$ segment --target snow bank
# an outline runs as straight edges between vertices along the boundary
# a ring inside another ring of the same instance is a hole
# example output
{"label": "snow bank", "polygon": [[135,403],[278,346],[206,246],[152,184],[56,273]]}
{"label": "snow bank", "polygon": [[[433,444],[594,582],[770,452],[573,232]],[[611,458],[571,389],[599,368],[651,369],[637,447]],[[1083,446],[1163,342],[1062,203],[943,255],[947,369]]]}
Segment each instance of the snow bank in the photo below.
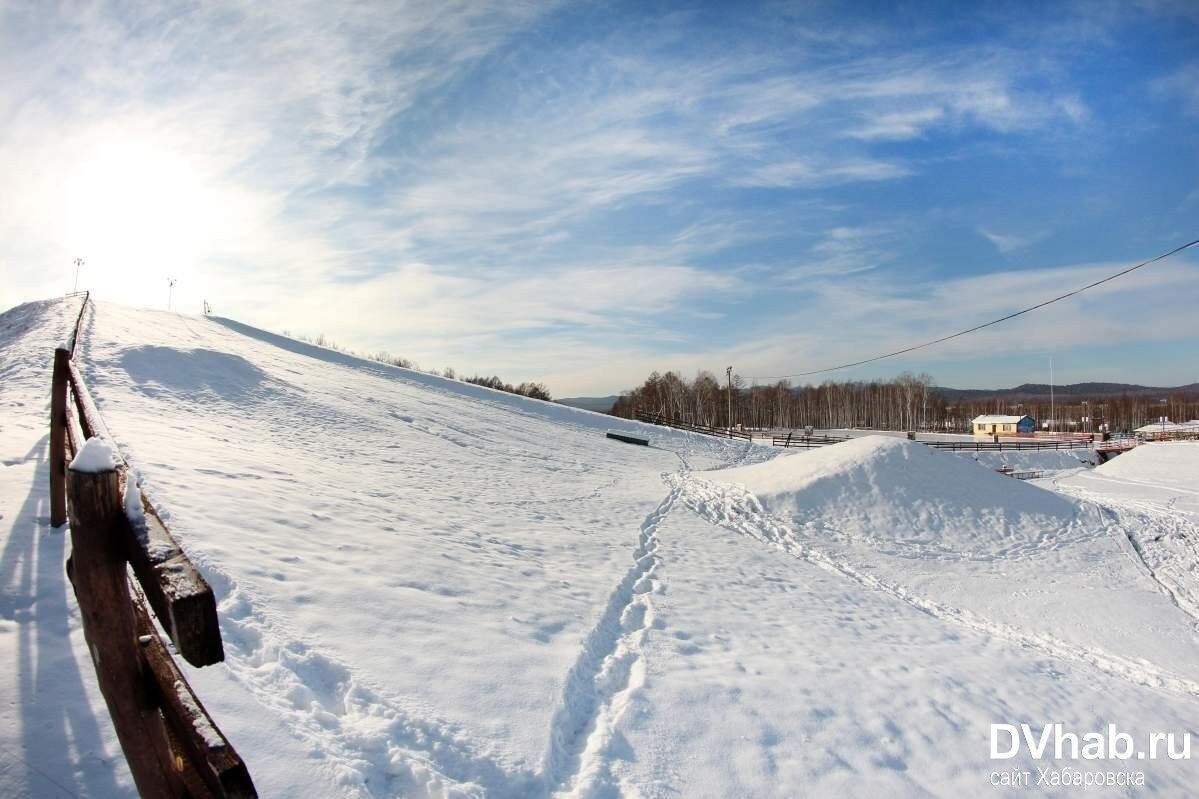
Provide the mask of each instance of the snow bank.
{"label": "snow bank", "polygon": [[114,469],[117,464],[114,451],[108,442],[98,437],[93,437],[88,439],[82,448],[70,464],[72,470],[85,473],[97,473]]}
{"label": "snow bank", "polygon": [[1069,524],[1076,515],[1076,505],[1058,495],[999,474],[988,468],[907,440],[881,436],[868,436],[843,443],[711,474],[711,480],[741,485],[754,494],[768,512],[802,522],[818,522],[849,537],[865,539],[887,550],[896,544],[924,546],[973,554],[992,553],[1018,543],[1036,542]]}
{"label": "snow bank", "polygon": [[1143,481],[1166,485],[1195,488],[1199,483],[1199,442],[1180,441],[1143,444],[1110,460],[1095,470],[1106,477],[1134,481]]}

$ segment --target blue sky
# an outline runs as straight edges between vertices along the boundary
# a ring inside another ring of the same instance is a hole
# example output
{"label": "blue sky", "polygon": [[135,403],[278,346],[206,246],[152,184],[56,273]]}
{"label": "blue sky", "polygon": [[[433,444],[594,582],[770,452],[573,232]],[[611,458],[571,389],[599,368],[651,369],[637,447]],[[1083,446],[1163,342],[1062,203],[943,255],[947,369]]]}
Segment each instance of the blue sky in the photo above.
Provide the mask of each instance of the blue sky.
{"label": "blue sky", "polygon": [[[792,374],[936,337],[1082,284],[1199,236],[1199,6],[1191,2],[926,4],[414,3],[294,3],[64,4],[0,3],[0,275],[0,307],[70,290],[75,255],[87,257],[81,282],[105,300],[164,307],[167,276],[176,278],[175,308],[194,313],[206,298],[218,313],[275,330],[324,334],[354,348],[400,352],[425,366],[545,381],[556,395],[611,393],[638,383],[651,370],[735,367],[743,376]],[[1188,253],[1050,309],[934,350],[833,375],[859,378],[928,370],[940,384],[972,388],[1046,381],[1050,353],[1059,379],[1176,384],[1199,380],[1199,256]]]}

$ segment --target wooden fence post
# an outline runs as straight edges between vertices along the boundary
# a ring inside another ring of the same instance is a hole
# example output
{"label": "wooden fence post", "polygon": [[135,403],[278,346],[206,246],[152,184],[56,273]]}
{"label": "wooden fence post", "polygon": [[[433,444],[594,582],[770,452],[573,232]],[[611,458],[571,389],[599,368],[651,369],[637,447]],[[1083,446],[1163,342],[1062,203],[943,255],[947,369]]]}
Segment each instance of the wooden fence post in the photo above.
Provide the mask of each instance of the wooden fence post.
{"label": "wooden fence post", "polygon": [[153,702],[144,677],[136,619],[130,593],[124,545],[119,535],[123,512],[115,463],[95,471],[91,464],[79,465],[78,458],[68,470],[72,551],[67,567],[79,605],[85,634],[99,682],[117,734],[140,795],[146,797],[168,797],[185,795],[178,777],[169,766],[175,761],[169,750],[161,714]]}
{"label": "wooden fence post", "polygon": [[66,467],[66,450],[68,373],[70,353],[67,349],[59,347],[55,352],[53,366],[51,393],[50,445],[49,469],[50,473],[50,509],[51,525],[57,527],[67,522],[66,485],[67,478]]}

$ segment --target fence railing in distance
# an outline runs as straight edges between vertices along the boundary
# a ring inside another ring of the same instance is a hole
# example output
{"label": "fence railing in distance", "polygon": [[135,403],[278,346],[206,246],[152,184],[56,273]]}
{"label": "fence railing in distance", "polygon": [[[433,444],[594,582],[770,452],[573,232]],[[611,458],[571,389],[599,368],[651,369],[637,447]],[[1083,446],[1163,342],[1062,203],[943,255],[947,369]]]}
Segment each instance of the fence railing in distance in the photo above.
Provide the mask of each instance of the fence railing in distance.
{"label": "fence railing in distance", "polygon": [[151,505],[143,500],[141,512],[131,517],[124,499],[131,476],[121,459],[101,468],[71,463],[92,437],[109,438],[72,356],[83,314],[81,310],[70,346],[55,350],[51,410],[51,517],[57,525],[69,517],[73,551],[67,565],[98,681],[139,793],[147,797],[253,797],[257,795],[246,766],[198,700],[150,618],[147,603],[179,655],[197,667],[224,660],[213,591],[187,557]]}
{"label": "fence railing in distance", "polygon": [[846,437],[796,435],[790,433],[786,436],[772,436],[772,445],[778,447],[785,447],[810,448],[845,442],[850,439]]}
{"label": "fence railing in distance", "polygon": [[679,429],[722,438],[736,438],[752,442],[752,435],[747,432],[735,429],[698,425],[667,418],[663,415],[644,411],[637,411],[636,418],[640,421],[647,423]]}
{"label": "fence railing in distance", "polygon": [[928,441],[918,442],[934,448],[955,451],[1007,451],[1088,449],[1095,446],[1088,440],[1080,440],[1038,441],[1013,441],[1009,442],[979,441],[970,442],[964,441]]}
{"label": "fence railing in distance", "polygon": [[[954,451],[977,451],[1064,450],[1095,447],[1089,439],[1072,438],[1067,440],[1015,441],[1008,442],[980,441],[917,441],[926,446]],[[642,411],[636,414],[637,419],[644,422],[721,437],[734,437],[752,441],[751,434],[743,431],[699,426],[664,417],[660,414]],[[812,448],[845,442],[852,438],[823,435],[800,435],[790,432],[786,436],[774,435],[770,439],[773,446],[788,448]]]}

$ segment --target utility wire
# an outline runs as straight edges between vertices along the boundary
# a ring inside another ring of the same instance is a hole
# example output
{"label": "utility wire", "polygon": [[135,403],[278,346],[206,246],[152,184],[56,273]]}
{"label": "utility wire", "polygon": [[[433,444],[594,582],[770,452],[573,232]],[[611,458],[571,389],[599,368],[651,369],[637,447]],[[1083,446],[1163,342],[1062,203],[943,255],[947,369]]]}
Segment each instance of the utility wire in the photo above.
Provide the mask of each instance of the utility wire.
{"label": "utility wire", "polygon": [[786,375],[772,376],[757,376],[749,378],[755,380],[779,380],[825,373],[867,364],[922,349],[960,337],[1003,322],[1076,295],[1173,255],[1199,243],[1197,239],[1167,252],[1077,289],[1004,316],[940,338],[887,353],[854,362]]}

